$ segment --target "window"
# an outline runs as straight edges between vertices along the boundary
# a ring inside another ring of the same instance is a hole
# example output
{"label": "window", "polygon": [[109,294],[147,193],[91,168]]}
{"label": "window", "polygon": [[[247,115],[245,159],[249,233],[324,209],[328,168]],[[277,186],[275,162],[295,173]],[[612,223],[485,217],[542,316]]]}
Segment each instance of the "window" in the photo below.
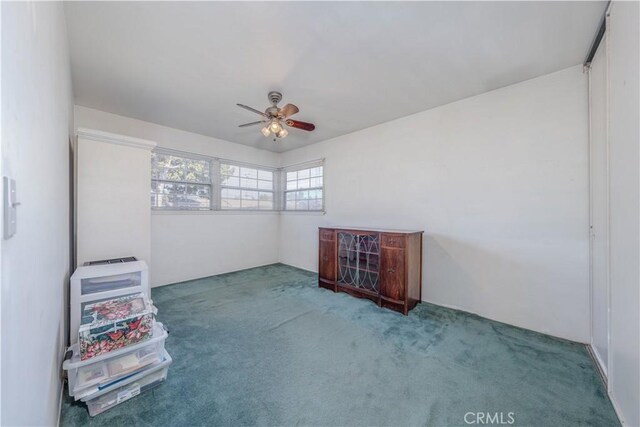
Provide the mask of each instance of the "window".
{"label": "window", "polygon": [[273,169],[266,166],[249,165],[191,153],[159,148],[152,152],[151,163],[151,206],[153,210],[215,211],[219,210],[296,211],[324,211],[323,164],[321,160],[283,169]]}
{"label": "window", "polygon": [[289,169],[285,170],[284,206],[285,210],[306,211],[319,211],[323,210],[324,206],[323,202],[324,198],[323,189],[323,166],[321,163],[313,166],[295,170]]}
{"label": "window", "polygon": [[249,209],[274,210],[274,172],[269,170],[265,170],[225,163],[220,163],[221,192],[221,209]]}
{"label": "window", "polygon": [[211,162],[207,159],[184,157],[161,152],[152,152],[151,207],[155,209],[172,209],[207,210],[211,209],[211,196],[212,192],[211,177]]}

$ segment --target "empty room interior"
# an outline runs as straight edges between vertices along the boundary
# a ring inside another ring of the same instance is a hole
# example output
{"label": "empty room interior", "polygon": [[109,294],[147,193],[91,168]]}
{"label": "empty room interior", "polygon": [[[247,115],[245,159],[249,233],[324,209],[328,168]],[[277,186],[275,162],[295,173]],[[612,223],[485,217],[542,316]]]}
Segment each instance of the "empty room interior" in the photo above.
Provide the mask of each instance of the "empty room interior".
{"label": "empty room interior", "polygon": [[434,426],[499,425],[555,427],[592,426],[640,426],[640,1],[354,2],[2,1],[1,6],[1,196],[0,419],[1,426]]}

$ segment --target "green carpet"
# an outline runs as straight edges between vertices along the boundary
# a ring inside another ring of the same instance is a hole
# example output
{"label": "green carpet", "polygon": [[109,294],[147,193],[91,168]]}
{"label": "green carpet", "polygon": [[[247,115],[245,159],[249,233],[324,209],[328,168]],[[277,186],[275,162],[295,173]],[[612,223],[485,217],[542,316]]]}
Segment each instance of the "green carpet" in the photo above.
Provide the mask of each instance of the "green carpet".
{"label": "green carpet", "polygon": [[[158,318],[171,330],[166,346],[174,361],[165,384],[90,419],[85,405],[65,398],[60,425],[149,426],[223,425],[422,426],[465,425],[465,413],[489,413],[493,422],[496,413],[503,413],[502,422],[510,422],[509,411],[518,426],[611,426],[620,424],[584,346],[426,303],[418,305],[407,317],[378,307],[370,302],[318,288],[315,274],[278,264],[153,289],[152,297],[159,310]],[[473,414],[467,416],[467,421],[477,420]]]}

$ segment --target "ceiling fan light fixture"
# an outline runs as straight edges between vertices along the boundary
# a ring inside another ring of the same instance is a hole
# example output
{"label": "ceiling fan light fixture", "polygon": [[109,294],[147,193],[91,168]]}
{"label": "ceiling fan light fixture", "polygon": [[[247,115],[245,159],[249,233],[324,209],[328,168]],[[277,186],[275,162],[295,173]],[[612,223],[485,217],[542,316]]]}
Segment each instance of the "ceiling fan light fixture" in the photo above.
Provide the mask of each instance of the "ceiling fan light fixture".
{"label": "ceiling fan light fixture", "polygon": [[261,133],[266,137],[268,137],[270,134],[271,133],[268,126],[266,126],[261,129]]}
{"label": "ceiling fan light fixture", "polygon": [[282,131],[283,129],[281,125],[277,119],[273,119],[275,120],[272,120],[269,126],[269,130],[275,134],[276,134]]}
{"label": "ceiling fan light fixture", "polygon": [[280,131],[276,133],[276,136],[279,138],[284,138],[288,135],[288,131],[286,129],[282,128],[281,129]]}

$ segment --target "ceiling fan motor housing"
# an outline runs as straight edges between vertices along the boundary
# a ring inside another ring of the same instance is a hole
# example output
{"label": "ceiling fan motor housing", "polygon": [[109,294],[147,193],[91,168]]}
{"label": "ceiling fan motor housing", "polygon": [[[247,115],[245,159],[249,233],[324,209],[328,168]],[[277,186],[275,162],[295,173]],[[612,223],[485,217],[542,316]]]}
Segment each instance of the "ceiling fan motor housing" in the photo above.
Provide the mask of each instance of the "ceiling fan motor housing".
{"label": "ceiling fan motor housing", "polygon": [[276,106],[273,106],[266,109],[265,112],[268,116],[273,118],[278,116],[279,110]]}
{"label": "ceiling fan motor housing", "polygon": [[282,98],[282,94],[280,92],[274,91],[272,91],[268,93],[268,98],[274,107],[275,106],[280,102]]}

